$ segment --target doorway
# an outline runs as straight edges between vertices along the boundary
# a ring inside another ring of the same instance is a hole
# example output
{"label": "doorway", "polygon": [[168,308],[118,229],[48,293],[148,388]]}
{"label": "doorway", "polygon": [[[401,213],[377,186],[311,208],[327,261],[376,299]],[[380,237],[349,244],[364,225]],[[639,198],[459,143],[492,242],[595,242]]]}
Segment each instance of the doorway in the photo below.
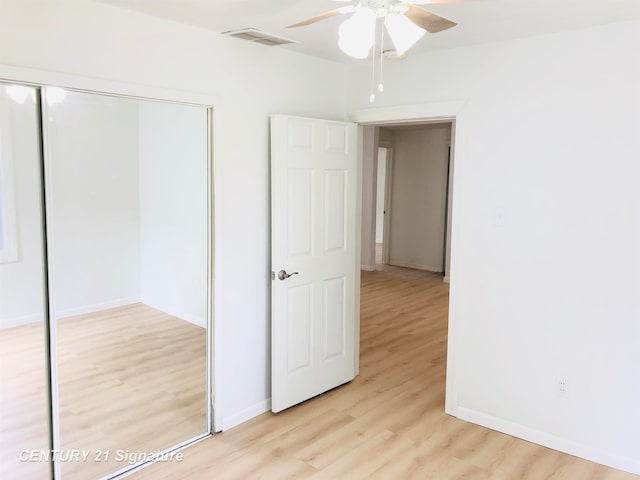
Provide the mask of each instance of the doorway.
{"label": "doorway", "polygon": [[[446,211],[444,275],[440,280],[448,283],[451,276],[452,210],[454,199],[456,116],[464,104],[458,102],[446,102],[439,104],[431,104],[362,110],[352,114],[352,120],[361,124],[360,133],[362,141],[362,224],[361,247],[361,268],[363,277],[369,274],[368,264],[375,263],[375,255],[370,255],[371,250],[375,251],[375,219],[370,219],[374,214],[375,203],[369,196],[375,185],[375,170],[366,157],[380,145],[382,127],[413,125],[425,125],[437,123],[446,123],[450,125],[450,140],[447,163],[448,168],[446,196]],[[455,416],[456,394],[455,382],[456,370],[456,323],[447,313],[446,359],[445,412]]]}
{"label": "doorway", "polygon": [[[374,226],[377,256],[375,271],[361,271],[361,376],[357,379],[364,383],[384,382],[384,387],[376,395],[387,396],[377,411],[378,418],[394,417],[394,400],[399,399],[404,418],[391,420],[388,429],[416,439],[423,438],[425,431],[430,431],[428,424],[451,421],[445,412],[447,355],[449,286],[442,278],[446,266],[443,259],[448,243],[444,237],[447,228],[448,168],[449,139],[446,133],[453,129],[450,123],[430,126],[421,124],[392,129],[387,126],[373,126],[373,141],[377,155],[373,157],[374,173],[369,179],[363,173],[363,182],[374,182],[375,199],[370,204],[363,194],[363,216],[375,204]],[[447,141],[440,141],[435,161],[429,164],[422,155],[425,149],[414,137],[424,136],[424,130],[437,131],[436,137],[445,137]],[[419,249],[429,239],[437,247],[430,250],[432,262],[402,261],[402,255],[407,251],[417,259],[426,258]],[[380,159],[387,155],[389,150],[389,167]],[[380,250],[387,255],[380,264]],[[368,172],[365,158],[362,172]],[[363,231],[363,243],[370,237]],[[416,368],[411,374],[407,374],[406,368]],[[379,244],[382,223],[382,250]],[[386,208],[380,216],[380,209],[383,204]],[[421,400],[415,404],[411,401],[417,397]],[[399,359],[404,355],[409,356],[405,361]],[[364,145],[363,152],[372,151]],[[432,235],[425,240],[424,233]],[[437,227],[435,235],[430,229]],[[387,186],[382,188],[383,178]],[[363,184],[363,193],[368,188]]]}
{"label": "doorway", "polygon": [[452,122],[400,125],[376,126],[376,156],[372,159],[375,183],[374,193],[375,211],[373,226],[375,233],[375,264],[377,269],[385,265],[397,266],[438,273],[448,278],[448,230],[450,151],[452,132]]}

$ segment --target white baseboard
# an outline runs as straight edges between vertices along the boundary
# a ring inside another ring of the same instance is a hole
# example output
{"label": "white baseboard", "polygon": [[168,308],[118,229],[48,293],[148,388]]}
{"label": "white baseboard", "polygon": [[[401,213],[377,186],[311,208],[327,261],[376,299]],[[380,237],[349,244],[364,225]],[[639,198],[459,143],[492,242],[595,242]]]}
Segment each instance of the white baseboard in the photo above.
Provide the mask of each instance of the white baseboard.
{"label": "white baseboard", "polygon": [[16,327],[39,322],[43,321],[43,314],[32,314],[23,316],[0,320],[0,330]]}
{"label": "white baseboard", "polygon": [[459,406],[455,410],[456,416],[461,419],[534,443],[610,467],[638,475],[640,475],[640,462],[635,459],[620,456],[601,451],[595,448],[544,432],[540,431],[487,414]]}
{"label": "white baseboard", "polygon": [[110,309],[133,304],[141,302],[140,297],[136,296],[131,297],[122,298],[85,306],[71,308],[57,311],[55,316],[58,318],[62,318],[98,312]]}
{"label": "white baseboard", "polygon": [[206,318],[200,318],[199,316],[177,311],[172,311],[169,309],[165,309],[158,306],[150,305],[142,301],[144,304],[161,311],[167,314],[179,319],[200,327],[206,328],[207,324]]}
{"label": "white baseboard", "polygon": [[[140,297],[129,297],[89,305],[56,311],[56,318],[65,318],[80,315],[98,312],[109,309],[139,303]],[[43,321],[43,315],[38,313],[0,320],[0,330],[29,324]]]}
{"label": "white baseboard", "polygon": [[186,321],[199,327],[206,328],[207,324],[206,317],[202,318],[197,315],[195,315],[182,311],[168,307],[168,308],[163,305],[159,303],[148,301],[149,299],[143,296],[141,300],[142,303],[150,307],[163,312],[180,319]]}
{"label": "white baseboard", "polygon": [[409,262],[405,262],[393,260],[390,260],[389,264],[395,266],[421,270],[438,273],[442,273],[442,268],[438,266],[432,266],[420,264]]}
{"label": "white baseboard", "polygon": [[361,266],[361,270],[366,271],[375,271],[376,269],[375,265],[366,265],[362,264]]}
{"label": "white baseboard", "polygon": [[178,318],[182,319],[190,323],[200,327],[205,328],[207,327],[207,320],[196,316],[192,316],[188,315],[186,316],[178,316]]}
{"label": "white baseboard", "polygon": [[[93,313],[99,312],[110,309],[138,303],[142,300],[136,296],[134,297],[122,298],[96,304],[88,305],[61,310],[56,313],[56,318],[64,318]],[[0,320],[0,330],[43,321],[43,314],[32,314],[18,317]],[[157,306],[149,305],[150,307],[155,308],[176,317],[201,327],[206,328],[206,319],[202,319],[192,315],[184,315],[179,313],[171,312]]]}
{"label": "white baseboard", "polygon": [[446,283],[450,283],[450,278],[449,276],[445,276],[443,279],[443,282]]}
{"label": "white baseboard", "polygon": [[222,430],[225,431],[241,424],[253,418],[271,410],[271,399],[269,398],[228,417],[223,418],[222,423]]}

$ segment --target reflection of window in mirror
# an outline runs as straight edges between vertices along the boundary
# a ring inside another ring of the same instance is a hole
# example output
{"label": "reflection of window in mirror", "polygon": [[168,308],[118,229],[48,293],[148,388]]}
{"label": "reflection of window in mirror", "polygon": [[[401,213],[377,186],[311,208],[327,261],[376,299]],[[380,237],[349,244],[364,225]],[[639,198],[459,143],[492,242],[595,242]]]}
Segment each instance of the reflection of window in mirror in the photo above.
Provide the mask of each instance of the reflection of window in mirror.
{"label": "reflection of window in mirror", "polygon": [[18,260],[17,253],[15,210],[15,204],[13,182],[13,164],[10,140],[11,138],[10,121],[8,108],[0,108],[0,263],[14,262]]}

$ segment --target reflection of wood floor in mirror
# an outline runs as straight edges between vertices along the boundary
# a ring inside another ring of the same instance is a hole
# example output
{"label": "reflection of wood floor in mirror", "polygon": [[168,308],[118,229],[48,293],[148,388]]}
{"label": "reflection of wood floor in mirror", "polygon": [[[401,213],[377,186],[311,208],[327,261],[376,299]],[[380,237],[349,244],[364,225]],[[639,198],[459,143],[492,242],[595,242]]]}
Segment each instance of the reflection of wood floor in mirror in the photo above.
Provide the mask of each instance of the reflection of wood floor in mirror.
{"label": "reflection of wood floor in mirror", "polygon": [[639,478],[490,430],[449,416],[444,413],[445,366],[447,333],[448,285],[443,283],[441,275],[395,267],[383,266],[379,272],[362,272],[361,333],[361,374],[350,383],[278,414],[267,413],[228,431],[212,437],[184,450],[184,460],[152,465],[132,475],[130,480],[232,480],[259,479],[396,480],[512,480],[516,479],[629,480]]}
{"label": "reflection of wood floor in mirror", "polygon": [[48,449],[48,418],[45,370],[44,335],[42,323],[35,323],[0,331],[0,478],[5,479],[48,479],[48,467],[47,463],[31,462],[20,462],[20,452],[24,450],[35,450]]}
{"label": "reflection of wood floor in mirror", "polygon": [[[126,466],[126,462],[117,462],[116,451],[121,450],[144,454],[161,450],[206,432],[206,333],[204,329],[141,304],[134,304],[97,313],[67,318],[58,322],[58,348],[61,431],[61,449],[66,451],[77,449],[91,451],[87,462],[63,462],[62,471],[64,480],[95,479]],[[31,399],[33,390],[15,390],[22,393],[7,400],[3,398],[2,408],[12,420],[9,430],[2,432],[4,449],[4,439],[17,444],[24,433],[32,434],[29,425],[42,424],[44,397],[40,392],[36,401]],[[16,352],[25,351],[15,359],[15,369],[34,372],[29,365],[38,342],[42,345],[42,330],[31,325],[0,331],[2,346],[11,344]],[[1,471],[0,478],[24,478],[24,464],[18,463],[19,476]],[[109,458],[98,462],[94,461],[97,451],[109,451]],[[32,478],[47,478],[35,473]],[[13,447],[14,455],[21,450]],[[42,366],[41,360],[34,370]],[[30,464],[35,468],[40,464]]]}

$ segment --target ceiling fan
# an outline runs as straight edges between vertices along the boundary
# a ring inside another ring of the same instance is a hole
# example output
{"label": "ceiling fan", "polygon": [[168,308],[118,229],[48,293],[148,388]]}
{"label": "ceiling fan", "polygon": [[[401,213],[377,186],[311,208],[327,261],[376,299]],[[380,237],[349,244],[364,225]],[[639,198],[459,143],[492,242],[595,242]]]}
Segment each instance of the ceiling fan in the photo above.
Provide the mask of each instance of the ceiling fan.
{"label": "ceiling fan", "polygon": [[[435,33],[454,27],[456,23],[418,6],[418,4],[445,3],[456,3],[466,0],[408,0],[397,2],[390,0],[359,0],[356,4],[334,9],[317,16],[289,26],[286,28],[294,28],[306,26],[341,14],[353,14],[339,26],[339,47],[347,54],[355,58],[367,58],[370,51],[375,45],[377,20],[382,18],[385,29],[394,44],[396,56],[403,56],[407,50],[417,42],[426,32]],[[346,3],[352,0],[332,0]],[[383,41],[383,29],[379,37]]]}

